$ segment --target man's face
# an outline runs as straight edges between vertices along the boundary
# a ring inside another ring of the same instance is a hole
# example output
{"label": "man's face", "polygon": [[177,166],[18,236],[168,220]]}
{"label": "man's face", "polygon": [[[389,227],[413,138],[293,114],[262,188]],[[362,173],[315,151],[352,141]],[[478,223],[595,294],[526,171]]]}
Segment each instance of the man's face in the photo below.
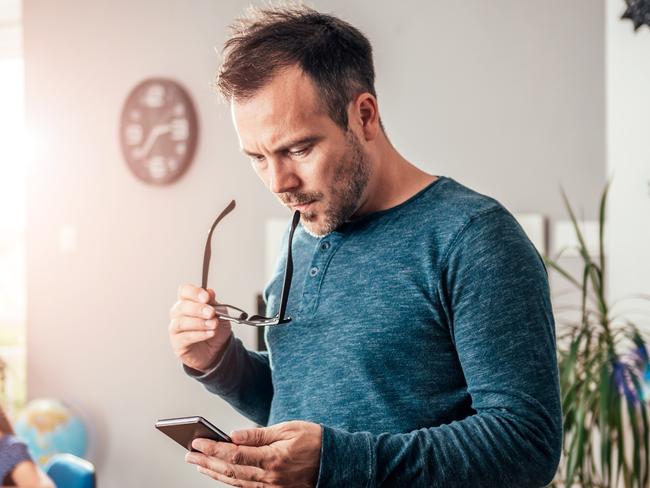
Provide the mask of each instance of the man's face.
{"label": "man's face", "polygon": [[370,161],[361,143],[352,130],[345,131],[332,120],[319,100],[317,90],[310,78],[297,67],[287,69],[276,76],[250,99],[232,104],[233,119],[239,138],[242,151],[249,156],[256,173],[283,204],[294,209],[300,210],[303,225],[308,232],[316,237],[326,235],[351,218],[361,205],[370,174]]}

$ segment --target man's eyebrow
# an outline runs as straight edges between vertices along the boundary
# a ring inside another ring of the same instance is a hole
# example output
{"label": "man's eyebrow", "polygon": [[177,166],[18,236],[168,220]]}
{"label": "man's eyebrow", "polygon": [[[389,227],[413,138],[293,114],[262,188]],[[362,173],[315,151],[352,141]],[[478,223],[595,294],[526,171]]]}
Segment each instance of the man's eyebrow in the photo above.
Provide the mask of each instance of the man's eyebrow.
{"label": "man's eyebrow", "polygon": [[244,148],[240,148],[241,152],[250,157],[252,157],[257,156],[257,154],[248,150]]}
{"label": "man's eyebrow", "polygon": [[[283,153],[293,147],[305,145],[310,145],[315,143],[323,139],[323,136],[319,135],[313,135],[300,138],[286,143],[274,150],[274,153]],[[259,155],[256,153],[248,150],[244,148],[241,148],[241,151],[245,154],[252,157]]]}

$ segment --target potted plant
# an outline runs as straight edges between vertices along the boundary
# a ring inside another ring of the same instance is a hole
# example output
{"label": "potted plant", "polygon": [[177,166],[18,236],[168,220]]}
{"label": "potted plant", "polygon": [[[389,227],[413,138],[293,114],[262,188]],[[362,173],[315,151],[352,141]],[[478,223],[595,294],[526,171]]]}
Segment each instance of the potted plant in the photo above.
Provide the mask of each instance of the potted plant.
{"label": "potted plant", "polygon": [[576,234],[582,270],[581,276],[575,277],[558,263],[562,250],[556,257],[545,257],[546,265],[577,288],[581,300],[573,320],[558,321],[557,328],[558,355],[564,431],[563,457],[553,486],[611,487],[618,487],[622,481],[626,488],[649,486],[650,444],[649,407],[643,396],[644,374],[648,364],[648,350],[638,327],[624,316],[614,313],[606,294],[606,256],[603,242],[608,184],[602,194],[599,212],[599,257],[590,255],[576,217],[564,191],[562,196]]}

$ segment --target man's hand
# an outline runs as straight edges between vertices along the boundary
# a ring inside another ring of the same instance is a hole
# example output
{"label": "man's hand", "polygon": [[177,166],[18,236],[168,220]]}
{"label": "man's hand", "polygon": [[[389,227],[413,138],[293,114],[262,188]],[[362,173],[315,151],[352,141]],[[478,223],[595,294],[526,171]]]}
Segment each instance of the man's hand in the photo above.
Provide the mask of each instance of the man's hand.
{"label": "man's hand", "polygon": [[213,289],[205,290],[190,284],[179,287],[177,300],[170,310],[170,322],[168,330],[172,348],[177,357],[186,365],[199,371],[206,372],[218,361],[220,355],[232,334],[231,326],[229,322],[216,319],[215,311],[215,294]]}
{"label": "man's hand", "polygon": [[199,472],[230,485],[246,488],[277,487],[314,487],[316,483],[320,464],[320,456],[322,428],[319,424],[300,421],[292,421],[274,425],[270,427],[236,431],[230,434],[234,444],[203,439],[195,439],[191,446],[201,452],[190,452],[186,454],[185,461],[196,465]]}

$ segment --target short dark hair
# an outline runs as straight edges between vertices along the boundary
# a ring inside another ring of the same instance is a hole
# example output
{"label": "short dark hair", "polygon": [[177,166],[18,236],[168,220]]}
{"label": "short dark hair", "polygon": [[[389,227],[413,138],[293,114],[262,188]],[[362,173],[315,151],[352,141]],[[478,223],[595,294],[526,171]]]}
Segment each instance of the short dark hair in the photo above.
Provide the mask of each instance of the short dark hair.
{"label": "short dark hair", "polygon": [[358,29],[338,18],[301,5],[249,9],[248,15],[237,20],[231,27],[231,37],[226,41],[223,51],[224,58],[216,80],[216,87],[227,101],[241,101],[251,97],[282,69],[297,65],[313,80],[321,96],[326,109],[332,120],[344,129],[348,127],[347,107],[357,94],[367,92],[376,97],[374,85],[375,75],[370,42]]}

